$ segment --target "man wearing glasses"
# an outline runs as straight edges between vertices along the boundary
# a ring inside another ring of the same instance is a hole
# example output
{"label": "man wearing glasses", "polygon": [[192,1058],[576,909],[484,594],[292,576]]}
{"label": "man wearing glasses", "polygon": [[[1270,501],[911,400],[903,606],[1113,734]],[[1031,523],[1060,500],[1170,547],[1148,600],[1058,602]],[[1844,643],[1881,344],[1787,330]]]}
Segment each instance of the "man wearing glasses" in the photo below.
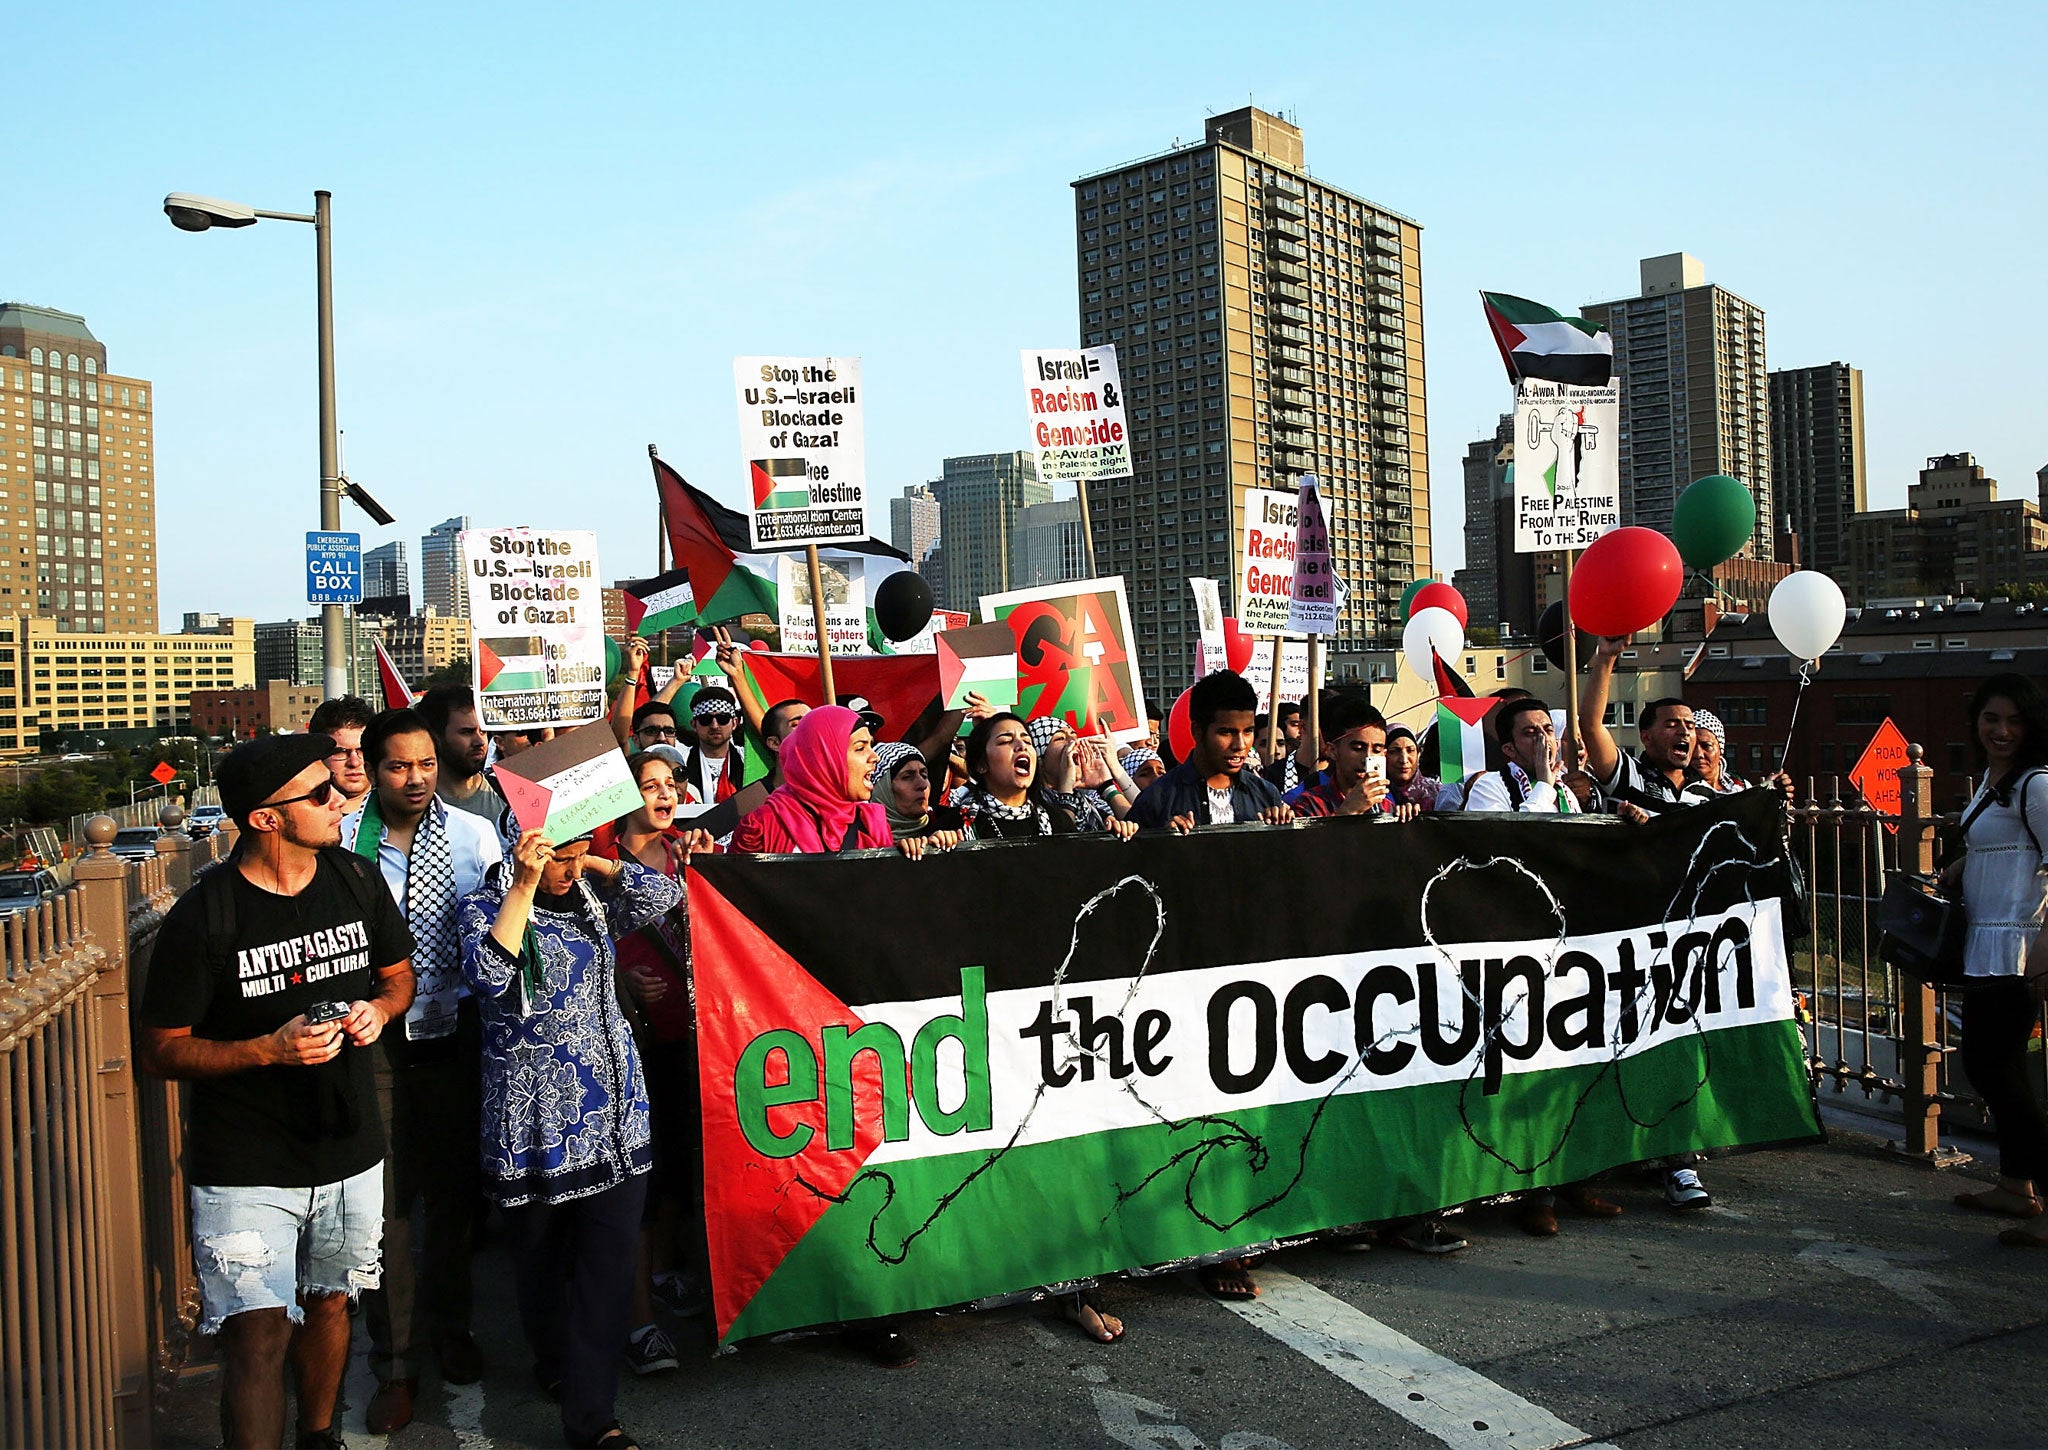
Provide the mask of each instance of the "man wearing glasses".
{"label": "man wearing glasses", "polygon": [[412,935],[372,865],[338,849],[342,801],[327,764],[334,738],[311,734],[261,737],[232,750],[216,772],[222,807],[243,831],[236,855],[195,882],[162,924],[139,1012],[142,1063],[160,1076],[190,1081],[184,1163],[203,1312],[202,1333],[218,1334],[223,1360],[222,1425],[227,1446],[277,1446],[283,1438],[287,1358],[297,1381],[296,1446],[338,1446],[332,1413],[348,1358],[350,1301],[380,1282],[384,1141],[366,1051],[413,1001]]}
{"label": "man wearing glasses", "polygon": [[733,693],[716,685],[699,688],[692,705],[692,724],[698,743],[685,754],[685,781],[704,805],[716,805],[736,793],[744,773],[743,745],[736,740],[739,715],[739,702]]}
{"label": "man wearing glasses", "polygon": [[344,814],[360,810],[371,789],[371,781],[361,746],[364,731],[376,713],[366,700],[351,694],[324,701],[315,711],[309,723],[309,733],[331,735],[336,746],[326,761],[334,784],[342,793]]}

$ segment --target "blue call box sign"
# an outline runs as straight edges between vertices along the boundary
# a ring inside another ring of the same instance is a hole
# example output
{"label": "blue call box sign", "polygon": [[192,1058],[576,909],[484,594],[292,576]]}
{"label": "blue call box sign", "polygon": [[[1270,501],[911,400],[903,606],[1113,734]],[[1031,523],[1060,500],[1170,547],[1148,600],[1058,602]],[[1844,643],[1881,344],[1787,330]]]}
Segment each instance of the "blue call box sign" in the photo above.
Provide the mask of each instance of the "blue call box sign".
{"label": "blue call box sign", "polygon": [[352,532],[310,532],[306,534],[307,602],[314,605],[342,604],[349,605],[359,604],[363,597],[360,534]]}

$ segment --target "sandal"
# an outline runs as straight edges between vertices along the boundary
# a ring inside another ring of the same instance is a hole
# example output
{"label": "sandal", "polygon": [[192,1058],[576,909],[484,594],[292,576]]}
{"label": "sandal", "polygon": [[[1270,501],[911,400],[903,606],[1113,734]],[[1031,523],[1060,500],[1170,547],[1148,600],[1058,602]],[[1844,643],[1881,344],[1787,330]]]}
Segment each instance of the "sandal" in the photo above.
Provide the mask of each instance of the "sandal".
{"label": "sandal", "polygon": [[1125,1329],[1121,1321],[1110,1315],[1084,1293],[1061,1298],[1059,1311],[1062,1318],[1074,1325],[1087,1337],[1099,1343],[1108,1344],[1118,1342],[1124,1335]]}
{"label": "sandal", "polygon": [[1953,1201],[1957,1206],[1996,1214],[2010,1218],[2027,1219],[2042,1215],[2043,1206],[2039,1199],[1998,1186],[1976,1192],[1956,1194]]}
{"label": "sandal", "polygon": [[1197,1270],[1198,1281],[1206,1292],[1220,1300],[1240,1302],[1256,1299],[1260,1290],[1249,1272],[1248,1260],[1228,1260],[1205,1266]]}

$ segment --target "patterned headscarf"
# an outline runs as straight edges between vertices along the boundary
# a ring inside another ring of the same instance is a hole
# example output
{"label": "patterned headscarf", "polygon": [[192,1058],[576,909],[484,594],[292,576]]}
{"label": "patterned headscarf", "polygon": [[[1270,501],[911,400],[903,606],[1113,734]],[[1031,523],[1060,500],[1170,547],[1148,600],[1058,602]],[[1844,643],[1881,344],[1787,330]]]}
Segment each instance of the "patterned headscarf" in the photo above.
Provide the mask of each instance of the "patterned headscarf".
{"label": "patterned headscarf", "polygon": [[1148,747],[1138,746],[1123,751],[1118,759],[1126,773],[1134,776],[1141,767],[1148,763],[1164,765],[1157,751]]}
{"label": "patterned headscarf", "polygon": [[1706,709],[1695,709],[1692,714],[1696,729],[1703,729],[1713,732],[1725,755],[1727,741],[1725,726],[1716,713]]}
{"label": "patterned headscarf", "polygon": [[1073,729],[1063,717],[1041,716],[1025,722],[1027,734],[1039,756],[1043,757],[1054,739],[1060,734],[1073,735]]}

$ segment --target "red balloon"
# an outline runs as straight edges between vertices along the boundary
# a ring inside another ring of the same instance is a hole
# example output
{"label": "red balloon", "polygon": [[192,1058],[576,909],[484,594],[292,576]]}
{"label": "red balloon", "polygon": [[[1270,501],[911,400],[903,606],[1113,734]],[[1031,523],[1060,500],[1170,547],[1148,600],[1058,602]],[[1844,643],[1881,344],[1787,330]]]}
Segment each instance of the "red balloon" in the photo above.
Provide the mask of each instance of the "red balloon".
{"label": "red balloon", "polygon": [[1606,533],[1583,552],[1574,571],[1569,592],[1570,613],[1576,626],[1596,636],[1623,636],[1648,627],[1668,613],[1679,596],[1684,580],[1684,566],[1674,543],[1655,529],[1633,526]]}
{"label": "red balloon", "polygon": [[1177,762],[1184,762],[1192,757],[1195,746],[1190,710],[1190,690],[1181,693],[1171,708],[1168,717],[1167,742]]}
{"label": "red balloon", "polygon": [[1243,674],[1251,662],[1256,644],[1255,637],[1243,633],[1239,621],[1234,618],[1225,617],[1224,624],[1227,669],[1234,673]]}
{"label": "red balloon", "polygon": [[1444,608],[1456,618],[1461,628],[1468,626],[1468,607],[1462,595],[1451,584],[1436,580],[1419,589],[1412,599],[1408,613],[1410,617],[1422,609],[1432,607]]}

